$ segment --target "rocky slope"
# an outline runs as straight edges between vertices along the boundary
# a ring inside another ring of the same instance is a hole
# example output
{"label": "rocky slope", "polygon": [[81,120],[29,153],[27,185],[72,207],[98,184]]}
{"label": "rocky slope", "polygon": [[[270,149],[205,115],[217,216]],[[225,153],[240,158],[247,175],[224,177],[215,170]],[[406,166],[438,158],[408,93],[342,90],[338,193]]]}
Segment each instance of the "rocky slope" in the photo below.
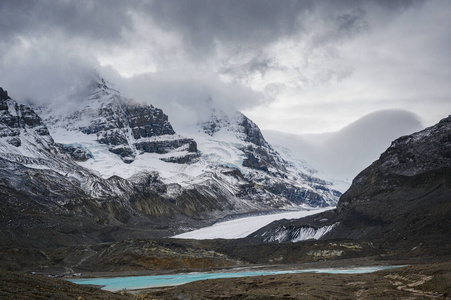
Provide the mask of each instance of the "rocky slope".
{"label": "rocky slope", "polygon": [[303,235],[313,239],[318,238],[322,240],[337,239],[348,239],[372,242],[375,247],[392,249],[392,251],[414,255],[425,252],[440,254],[449,253],[451,236],[451,170],[451,116],[442,120],[436,125],[419,132],[397,139],[391,145],[374,163],[363,171],[354,179],[351,187],[340,199],[336,210],[298,220],[275,222],[253,234],[254,239],[270,241],[291,241],[297,237],[299,232],[311,232]]}

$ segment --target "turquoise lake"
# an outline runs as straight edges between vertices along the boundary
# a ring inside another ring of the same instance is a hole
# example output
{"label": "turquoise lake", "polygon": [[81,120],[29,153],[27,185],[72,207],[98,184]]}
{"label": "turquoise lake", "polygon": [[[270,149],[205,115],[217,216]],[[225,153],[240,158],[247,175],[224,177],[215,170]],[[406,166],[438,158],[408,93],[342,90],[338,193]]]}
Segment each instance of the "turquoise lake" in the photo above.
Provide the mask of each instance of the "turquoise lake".
{"label": "turquoise lake", "polygon": [[318,273],[341,274],[352,274],[369,273],[381,270],[397,268],[403,266],[386,266],[382,267],[373,267],[351,268],[347,269],[343,268],[337,269],[317,269],[295,270],[263,271],[233,272],[211,273],[196,273],[178,274],[166,275],[144,276],[123,277],[105,278],[69,279],[69,281],[79,284],[96,285],[103,286],[102,289],[110,291],[117,291],[127,289],[137,289],[179,285],[195,281],[211,279],[225,278],[248,277],[266,275],[271,275],[297,273]]}

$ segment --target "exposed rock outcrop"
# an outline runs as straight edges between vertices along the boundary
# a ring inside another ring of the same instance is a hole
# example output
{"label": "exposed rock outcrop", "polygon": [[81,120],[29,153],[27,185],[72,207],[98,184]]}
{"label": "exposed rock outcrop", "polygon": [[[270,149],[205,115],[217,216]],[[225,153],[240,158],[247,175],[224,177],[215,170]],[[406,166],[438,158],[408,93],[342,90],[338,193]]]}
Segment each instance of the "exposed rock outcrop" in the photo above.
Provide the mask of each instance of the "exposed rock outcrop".
{"label": "exposed rock outcrop", "polygon": [[[0,88],[0,157],[12,154],[20,154],[25,151],[39,153],[44,156],[49,152],[58,152],[57,147],[54,147],[54,142],[41,118],[28,106],[18,103],[9,97],[6,91]],[[29,146],[35,144],[40,146],[35,147]]]}
{"label": "exposed rock outcrop", "polygon": [[85,161],[93,157],[92,153],[91,153],[81,145],[79,144],[73,143],[75,144],[61,144],[61,146],[65,152],[69,154],[75,161]]}

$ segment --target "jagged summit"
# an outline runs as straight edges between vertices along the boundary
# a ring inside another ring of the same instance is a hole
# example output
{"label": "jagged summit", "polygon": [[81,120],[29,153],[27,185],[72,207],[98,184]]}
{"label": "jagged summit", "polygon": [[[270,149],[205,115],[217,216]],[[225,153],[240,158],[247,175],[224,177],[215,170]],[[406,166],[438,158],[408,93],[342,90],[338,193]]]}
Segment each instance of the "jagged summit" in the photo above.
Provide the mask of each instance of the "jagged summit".
{"label": "jagged summit", "polygon": [[[223,110],[211,100],[206,104],[208,108],[207,118],[197,124],[199,134],[190,136],[197,141],[202,155],[200,159],[206,161],[206,164],[231,169],[226,173],[241,174],[242,180],[241,187],[238,193],[241,197],[267,199],[287,199],[293,203],[299,204],[303,203],[315,206],[324,206],[333,205],[333,199],[338,197],[339,193],[330,188],[330,183],[307,174],[302,170],[284,160],[280,154],[265,140],[258,126],[243,114],[233,109]],[[320,190],[320,186],[325,190]]]}
{"label": "jagged summit", "polygon": [[72,111],[61,112],[50,105],[39,110],[54,137],[82,166],[94,170],[103,177],[119,176],[123,178],[136,178],[138,173],[157,172],[162,181],[175,187],[167,190],[171,193],[179,193],[185,189],[201,185],[206,187],[211,186],[212,182],[218,182],[220,190],[226,189],[230,197],[247,201],[256,209],[261,209],[261,205],[277,208],[292,208],[300,204],[308,204],[314,206],[330,206],[336,203],[339,193],[331,189],[331,183],[310,176],[285,161],[264,138],[258,126],[241,113],[233,109],[221,107],[210,98],[202,110],[207,112],[197,125],[197,129],[180,135],[175,132],[169,121],[169,117],[161,110],[148,104],[140,104],[124,97],[106,81],[96,75],[88,88],[89,94],[79,99],[74,99],[78,103]]}
{"label": "jagged summit", "polygon": [[5,100],[10,99],[6,90],[2,90],[4,89],[0,87],[0,100]]}
{"label": "jagged summit", "polygon": [[79,132],[91,137],[101,144],[107,145],[110,152],[120,156],[125,163],[132,163],[140,153],[158,153],[163,154],[182,147],[194,155],[198,152],[194,141],[176,135],[166,115],[162,110],[147,104],[140,104],[124,97],[116,90],[110,87],[104,79],[97,76],[95,81],[89,86],[90,92],[86,98],[78,100],[77,108],[73,111],[58,114],[51,106],[42,108],[41,112],[45,119],[55,130],[63,128],[68,131]]}
{"label": "jagged summit", "polygon": [[221,131],[225,131],[232,132],[238,136],[243,141],[252,143],[258,146],[269,146],[268,142],[264,138],[258,126],[243,114],[236,110],[232,110],[228,114],[219,108],[215,108],[212,104],[212,100],[210,100],[209,116],[207,120],[198,123],[200,130],[211,136],[213,136]]}

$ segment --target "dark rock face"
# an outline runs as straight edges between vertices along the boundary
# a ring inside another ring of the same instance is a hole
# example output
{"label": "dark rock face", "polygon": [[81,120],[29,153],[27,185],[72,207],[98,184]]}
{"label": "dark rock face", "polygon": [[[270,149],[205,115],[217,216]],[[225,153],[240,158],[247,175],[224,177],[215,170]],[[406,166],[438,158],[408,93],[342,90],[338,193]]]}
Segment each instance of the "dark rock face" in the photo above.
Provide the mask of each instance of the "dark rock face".
{"label": "dark rock face", "polygon": [[20,147],[21,145],[21,139],[17,137],[14,137],[10,138],[6,140],[7,142],[8,143],[16,147]]}
{"label": "dark rock face", "polygon": [[388,192],[399,185],[403,180],[418,175],[429,172],[437,172],[442,169],[447,168],[451,168],[451,116],[442,120],[436,125],[414,134],[402,137],[394,141],[388,149],[382,154],[378,160],[365,170],[358,174],[349,190],[344,194],[338,205],[338,211],[345,209],[360,199],[362,194],[366,194],[371,190],[383,191]]}
{"label": "dark rock face", "polygon": [[150,141],[136,142],[135,145],[136,149],[144,152],[151,153],[155,153],[164,154],[181,147],[186,145],[188,152],[197,152],[197,143],[193,139],[183,138],[181,139],[170,140],[156,141]]}
{"label": "dark rock face", "polygon": [[248,183],[239,185],[239,191],[237,195],[241,198],[257,198],[262,199],[279,197],[288,200],[297,205],[306,204],[315,207],[327,207],[331,205],[330,198],[331,194],[337,197],[341,196],[340,192],[330,189],[324,186],[315,185],[314,188],[307,188],[298,186],[289,181],[279,180],[272,180],[268,178],[263,180],[252,180],[243,179]]}
{"label": "dark rock face", "polygon": [[287,171],[285,167],[286,163],[274,149],[269,144],[264,138],[258,126],[245,116],[242,114],[242,120],[239,125],[241,126],[242,133],[244,133],[244,141],[252,143],[241,150],[245,153],[245,158],[243,161],[243,166],[267,172],[277,173],[280,172],[282,173]]}
{"label": "dark rock face", "polygon": [[[385,174],[394,174],[410,176],[416,175],[425,172],[439,169],[446,166],[451,166],[451,116],[442,120],[436,125],[415,134],[402,137],[393,142],[391,146],[381,156],[379,160],[381,164],[377,169]],[[357,180],[363,180],[362,176],[358,176]]]}
{"label": "dark rock face", "polygon": [[[130,163],[134,161],[138,152],[159,153],[166,153],[182,146],[186,146],[189,152],[197,152],[197,146],[194,140],[182,138],[174,138],[175,133],[168,119],[168,117],[162,110],[149,105],[135,103],[123,97],[116,91],[110,88],[103,79],[98,78],[99,81],[89,97],[84,103],[85,107],[80,110],[73,113],[69,116],[63,117],[65,124],[69,124],[70,128],[77,130],[89,135],[96,134],[98,142],[109,146],[109,151],[120,156],[125,163]],[[88,120],[88,125],[85,125],[86,120]],[[169,138],[160,138],[165,136]]]}
{"label": "dark rock face", "polygon": [[[280,195],[288,199],[292,202],[296,204],[307,204],[313,206],[326,206],[329,204],[323,200],[323,196],[311,190],[302,189],[298,187],[280,183],[276,183],[268,187],[269,191],[277,195]],[[330,190],[323,186],[315,186],[316,189],[321,190],[328,191],[332,193],[336,193],[336,196],[340,196],[339,192],[337,191]]]}
{"label": "dark rock face", "polygon": [[267,172],[270,172],[271,167],[276,170],[281,172],[285,172],[287,171],[285,167],[283,159],[279,156],[277,152],[267,145],[267,147],[250,145],[242,149],[245,155],[245,159],[243,159],[243,166],[246,167]]}
{"label": "dark rock face", "polygon": [[397,139],[374,163],[358,175],[349,189],[340,199],[336,210],[294,221],[281,221],[270,225],[255,234],[256,239],[266,231],[273,231],[277,228],[293,226],[297,228],[308,227],[319,228],[338,224],[320,239],[350,239],[372,242],[375,247],[405,254],[426,253],[442,254],[449,253],[451,246],[451,177],[451,115],[436,125],[414,134]]}
{"label": "dark rock face", "polygon": [[176,134],[172,127],[168,120],[168,116],[164,114],[161,109],[155,108],[151,105],[150,106],[140,105],[131,105],[127,107],[127,116],[128,114],[129,125],[132,130],[134,138],[137,139],[141,138],[165,135],[171,135]]}
{"label": "dark rock face", "polygon": [[50,138],[49,132],[39,116],[29,107],[25,105],[19,104],[10,98],[5,90],[0,89],[0,137],[15,137],[8,140],[8,143],[17,147],[21,145],[21,141],[19,137],[21,130],[31,130],[39,136],[44,136]]}
{"label": "dark rock face", "polygon": [[181,164],[186,164],[191,163],[196,160],[200,156],[199,153],[188,153],[187,155],[181,156],[177,156],[166,158],[160,158],[160,160],[167,162]]}
{"label": "dark rock face", "polygon": [[[0,100],[5,100],[10,99],[8,95],[7,91],[3,90],[4,89],[0,87]],[[3,110],[4,108],[4,106],[3,108],[4,104],[0,104],[0,109]]]}
{"label": "dark rock face", "polygon": [[[129,163],[133,161],[136,154],[134,148],[141,151],[154,153],[156,146],[142,146],[147,142],[138,142],[134,144],[130,141],[129,137],[130,132],[135,140],[139,140],[143,138],[147,138],[164,135],[174,135],[175,133],[171,125],[168,121],[168,117],[161,110],[149,105],[137,105],[125,102],[118,98],[118,101],[112,102],[100,108],[98,112],[100,119],[92,121],[91,125],[81,131],[90,134],[97,134],[99,143],[110,145],[110,152],[120,155],[124,162]],[[162,148],[169,145],[161,145],[160,148]],[[177,148],[174,144],[171,148]],[[168,140],[167,144],[171,144]],[[152,142],[156,144],[159,142]]]}
{"label": "dark rock face", "polygon": [[252,143],[258,146],[263,146],[268,147],[269,145],[265,139],[264,138],[260,130],[256,124],[249,119],[243,115],[243,119],[240,125],[243,129],[243,133],[245,134],[245,141]]}
{"label": "dark rock face", "polygon": [[75,161],[85,161],[93,157],[92,153],[91,153],[80,145],[78,144],[62,144],[61,146],[65,152],[69,154]]}

